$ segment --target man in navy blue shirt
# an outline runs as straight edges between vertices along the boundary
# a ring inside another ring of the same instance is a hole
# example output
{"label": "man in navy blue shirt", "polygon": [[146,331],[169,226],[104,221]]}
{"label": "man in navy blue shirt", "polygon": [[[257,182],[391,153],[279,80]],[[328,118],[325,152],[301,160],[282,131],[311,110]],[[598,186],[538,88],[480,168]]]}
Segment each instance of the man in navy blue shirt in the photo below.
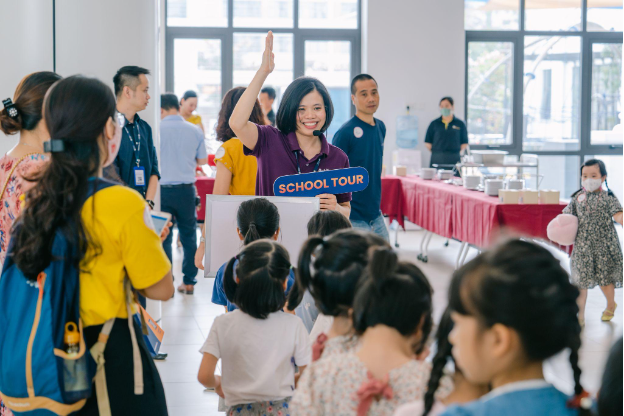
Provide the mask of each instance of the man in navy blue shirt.
{"label": "man in navy blue shirt", "polygon": [[113,78],[115,92],[117,99],[117,110],[125,116],[127,122],[122,130],[122,139],[118,155],[114,163],[120,178],[126,185],[138,191],[146,200],[152,210],[154,206],[154,200],[157,190],[160,176],[157,155],[152,136],[152,130],[148,123],[141,119],[137,113],[144,110],[147,106],[150,98],[148,78],[149,70],[135,66],[125,66],[120,69]]}
{"label": "man in navy blue shirt", "polygon": [[352,195],[350,221],[354,227],[371,230],[389,241],[388,232],[380,209],[381,197],[381,175],[383,160],[383,149],[386,132],[385,123],[373,117],[379,106],[378,85],[372,76],[365,74],[359,74],[351,82],[352,101],[357,113],[335,133],[332,144],[340,148],[348,155],[350,167],[363,167],[369,172],[369,185],[364,191],[354,192]]}

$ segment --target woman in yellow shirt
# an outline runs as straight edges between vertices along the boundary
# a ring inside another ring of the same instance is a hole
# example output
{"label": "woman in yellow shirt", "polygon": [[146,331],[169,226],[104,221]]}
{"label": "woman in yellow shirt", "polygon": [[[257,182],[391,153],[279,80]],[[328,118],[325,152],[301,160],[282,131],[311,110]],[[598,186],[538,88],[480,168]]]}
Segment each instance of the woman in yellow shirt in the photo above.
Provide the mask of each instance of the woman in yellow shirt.
{"label": "woman in yellow shirt", "polygon": [[[111,164],[116,157],[121,139],[121,127],[113,94],[107,85],[96,79],[74,76],[59,81],[49,90],[44,102],[45,122],[51,138],[52,151],[47,169],[34,177],[36,184],[26,196],[19,227],[14,232],[13,260],[28,279],[33,279],[51,263],[51,242],[60,227],[74,247],[79,247],[76,260],[80,262],[80,317],[84,327],[84,338],[89,349],[97,342],[105,322],[115,319],[104,352],[106,378],[112,415],[131,414],[167,415],[163,385],[145,344],[140,327],[132,320],[138,350],[134,346],[125,300],[124,283],[127,276],[135,289],[148,298],[166,301],[174,294],[171,266],[162,247],[160,236],[154,231],[149,210],[141,195],[129,188],[111,184],[85,200],[89,188],[102,181],[102,169]],[[134,351],[140,356],[143,375],[143,394],[135,394]],[[93,394],[77,414],[98,414],[97,396]]]}
{"label": "woman in yellow shirt", "polygon": [[185,92],[180,101],[180,115],[187,121],[198,126],[202,131],[205,135],[205,132],[201,117],[201,116],[192,113],[197,109],[198,103],[198,97],[196,91],[189,90]]}
{"label": "woman in yellow shirt", "polygon": [[[242,87],[237,87],[228,91],[224,96],[216,128],[216,139],[224,143],[216,152],[215,161],[217,169],[215,184],[213,190],[213,195],[255,195],[255,189],[257,170],[257,162],[255,156],[244,156],[242,142],[235,137],[229,125],[229,119],[235,107],[246,88]],[[264,125],[269,124],[263,112],[257,99],[249,120],[257,124]],[[195,259],[195,265],[202,270],[205,247],[203,238],[197,249]],[[204,230],[202,225],[202,235]]]}

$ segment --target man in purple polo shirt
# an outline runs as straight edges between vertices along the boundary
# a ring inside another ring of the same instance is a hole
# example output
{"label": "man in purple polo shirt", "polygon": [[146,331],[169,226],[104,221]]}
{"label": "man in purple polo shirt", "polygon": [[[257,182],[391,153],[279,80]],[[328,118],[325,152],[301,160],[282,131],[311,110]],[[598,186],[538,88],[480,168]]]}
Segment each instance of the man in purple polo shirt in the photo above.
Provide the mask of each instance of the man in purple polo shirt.
{"label": "man in purple polo shirt", "polygon": [[[229,120],[230,127],[245,147],[244,154],[256,156],[258,163],[258,170],[256,182],[256,196],[273,196],[273,186],[276,179],[282,176],[345,168],[349,167],[348,157],[342,150],[328,143],[323,133],[330,125],[333,114],[333,106],[328,91],[318,79],[302,76],[291,83],[284,93],[276,118],[276,128],[271,126],[259,126],[249,121],[249,117],[262,86],[267,77],[274,69],[274,57],[272,52],[273,36],[269,31],[261,66],[252,81],[239,100]],[[334,210],[340,212],[348,218],[350,214],[351,193],[334,195],[330,194],[318,194],[321,210]]]}

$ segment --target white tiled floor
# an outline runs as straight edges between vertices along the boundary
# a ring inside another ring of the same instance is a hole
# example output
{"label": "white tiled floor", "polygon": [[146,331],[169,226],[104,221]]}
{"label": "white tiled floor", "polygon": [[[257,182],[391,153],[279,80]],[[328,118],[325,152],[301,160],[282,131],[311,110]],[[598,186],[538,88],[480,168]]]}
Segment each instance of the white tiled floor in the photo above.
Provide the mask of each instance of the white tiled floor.
{"label": "white tiled floor", "polygon": [[[210,302],[213,279],[204,279],[201,274],[193,296],[176,293],[175,298],[162,304],[162,326],[166,333],[161,350],[169,354],[167,361],[156,363],[165,387],[169,412],[171,416],[224,415],[217,412],[218,396],[213,392],[205,391],[196,379],[201,357],[198,351],[207,335],[214,318],[223,312],[223,308]],[[597,287],[589,292],[586,314],[586,327],[583,334],[583,346],[580,352],[580,365],[583,372],[581,381],[587,390],[594,392],[598,390],[601,376],[610,345],[622,335],[624,302],[622,289],[616,289],[616,301],[620,306],[612,323],[604,323],[599,320],[606,303],[602,294]],[[435,316],[437,320],[446,306],[446,293],[460,244],[451,240],[449,247],[444,247],[444,239],[434,236],[429,247],[429,260],[426,264],[415,260],[424,232],[412,227],[408,231],[399,233],[400,257],[404,260],[415,261],[429,279],[434,289]],[[564,391],[571,392],[573,385],[571,368],[564,353],[546,362],[545,371],[548,380]],[[174,251],[174,275],[181,281],[181,250]],[[568,257],[556,252],[568,268],[569,262]],[[476,250],[470,250],[468,260],[476,255]]]}

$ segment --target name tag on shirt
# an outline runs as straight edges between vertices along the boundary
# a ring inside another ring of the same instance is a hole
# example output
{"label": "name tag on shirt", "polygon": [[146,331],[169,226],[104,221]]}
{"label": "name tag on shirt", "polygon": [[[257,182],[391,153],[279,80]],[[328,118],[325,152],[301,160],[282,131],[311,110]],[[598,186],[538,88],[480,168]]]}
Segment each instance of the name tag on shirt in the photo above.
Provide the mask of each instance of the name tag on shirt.
{"label": "name tag on shirt", "polygon": [[135,186],[144,186],[146,185],[145,176],[145,168],[143,167],[134,167],[133,170],[134,172],[134,176]]}
{"label": "name tag on shirt", "polygon": [[461,130],[459,126],[454,126],[456,125],[452,126],[452,128],[457,130]]}

